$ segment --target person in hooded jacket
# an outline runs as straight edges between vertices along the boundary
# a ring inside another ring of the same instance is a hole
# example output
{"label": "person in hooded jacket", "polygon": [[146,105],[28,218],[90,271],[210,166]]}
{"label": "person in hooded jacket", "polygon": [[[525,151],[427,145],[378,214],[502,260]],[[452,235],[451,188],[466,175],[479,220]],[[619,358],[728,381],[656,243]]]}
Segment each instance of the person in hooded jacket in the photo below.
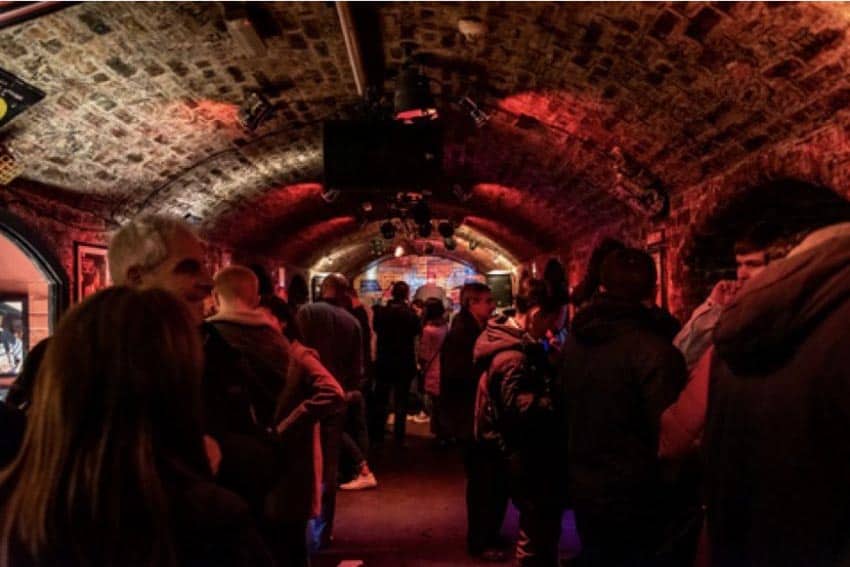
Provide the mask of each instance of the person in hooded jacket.
{"label": "person in hooded jacket", "polygon": [[557,567],[562,514],[565,502],[562,493],[564,467],[558,465],[558,457],[562,457],[559,413],[555,368],[551,365],[546,340],[546,333],[556,328],[566,309],[565,298],[559,300],[541,279],[530,282],[528,295],[517,297],[517,314],[513,317],[502,316],[492,319],[476,342],[474,356],[476,363],[487,368],[479,383],[476,404],[476,436],[480,442],[493,445],[504,456],[509,480],[511,499],[519,510],[519,535],[516,547],[516,564],[521,567]]}
{"label": "person in hooded jacket", "polygon": [[634,249],[622,249],[609,253],[601,265],[599,294],[577,314],[563,351],[560,378],[563,384],[562,397],[567,433],[568,493],[575,512],[577,529],[582,543],[581,563],[589,565],[651,565],[660,563],[657,551],[665,537],[665,530],[678,504],[666,483],[662,463],[657,456],[660,415],[672,403],[685,383],[687,372],[683,356],[672,344],[669,329],[648,309],[655,294],[656,272],[652,259],[644,252]]}
{"label": "person in hooded jacket", "polygon": [[759,276],[748,281],[722,313],[715,331],[707,421],[704,438],[707,521],[713,564],[735,566],[850,565],[850,422],[850,369],[847,364],[850,341],[850,223],[842,223],[814,231],[783,260],[771,264]]}

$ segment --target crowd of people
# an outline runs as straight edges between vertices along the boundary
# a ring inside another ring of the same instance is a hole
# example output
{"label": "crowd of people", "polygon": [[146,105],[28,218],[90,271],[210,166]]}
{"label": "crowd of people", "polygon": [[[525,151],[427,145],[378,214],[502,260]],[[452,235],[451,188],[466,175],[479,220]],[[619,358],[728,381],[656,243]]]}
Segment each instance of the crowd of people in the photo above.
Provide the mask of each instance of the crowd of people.
{"label": "crowd of people", "polygon": [[[325,277],[318,302],[278,298],[262,268],[231,265],[210,277],[201,240],[181,220],[149,215],[125,224],[110,240],[109,265],[113,286],[92,295],[64,315],[54,335],[33,348],[6,403],[0,405],[0,565],[272,565],[305,567],[312,551],[332,544],[337,489],[354,490],[379,486],[368,460],[371,448],[382,445],[389,420],[395,447],[404,448],[409,413],[426,412],[436,444],[461,448],[466,478],[467,552],[484,561],[508,560],[501,527],[510,500],[519,511],[519,532],[512,555],[516,566],[558,567],[562,514],[573,509],[582,548],[575,566],[678,565],[850,565],[850,450],[843,441],[850,432],[850,377],[844,361],[850,339],[850,222],[818,227],[793,246],[768,227],[756,226],[736,242],[737,279],[719,281],[684,326],[655,303],[657,272],[650,255],[609,238],[593,252],[583,281],[569,294],[563,266],[551,261],[541,279],[523,278],[513,307],[497,313],[490,287],[474,281],[462,286],[459,312],[449,319],[444,292],[419,292],[416,312],[406,282],[394,282],[388,303],[367,310],[344,275]],[[410,408],[411,391],[422,393],[422,407]]]}

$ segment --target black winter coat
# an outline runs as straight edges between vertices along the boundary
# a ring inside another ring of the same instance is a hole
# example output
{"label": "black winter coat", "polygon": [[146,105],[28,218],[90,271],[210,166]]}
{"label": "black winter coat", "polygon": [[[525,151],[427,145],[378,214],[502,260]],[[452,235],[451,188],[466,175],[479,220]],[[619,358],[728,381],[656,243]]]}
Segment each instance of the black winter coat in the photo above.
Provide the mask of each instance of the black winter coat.
{"label": "black winter coat", "polygon": [[714,335],[715,351],[704,441],[708,524],[712,545],[712,560],[718,565],[797,566],[850,565],[850,358],[850,235],[806,248],[807,243],[748,282],[722,314]]}
{"label": "black winter coat", "polygon": [[533,340],[509,318],[501,317],[491,320],[476,342],[474,354],[476,364],[487,368],[478,385],[475,414],[476,438],[481,442],[495,445],[504,455],[511,483],[511,497],[516,501],[521,500],[542,505],[560,505],[564,503],[565,483],[564,451],[565,441],[562,435],[558,391],[555,372],[541,343]]}
{"label": "black winter coat", "polygon": [[475,367],[473,360],[473,352],[476,341],[483,329],[469,311],[462,309],[454,318],[442,347],[440,365],[441,370],[440,387],[440,418],[444,420],[447,434],[463,441],[472,441],[476,390],[483,369]]}
{"label": "black winter coat", "polygon": [[375,365],[378,380],[393,381],[402,377],[410,378],[416,374],[415,338],[421,333],[421,322],[411,307],[405,302],[390,301],[386,306],[376,305],[373,309],[373,325],[377,338],[376,360]]}
{"label": "black winter coat", "polygon": [[[254,376],[248,364],[240,352],[227,342],[215,325],[205,322],[203,326],[204,340],[205,368],[202,380],[204,430],[219,443],[222,455],[221,467],[217,479],[222,485],[243,497],[257,514],[261,513],[265,496],[276,481],[279,461],[279,448],[273,435],[269,434],[263,424],[257,422],[252,396],[254,389],[250,386]],[[269,401],[274,405],[274,397]]]}
{"label": "black winter coat", "polygon": [[562,352],[561,380],[568,438],[569,495],[577,510],[583,509],[594,515],[612,513],[626,514],[661,508],[665,492],[661,463],[657,456],[661,413],[675,400],[686,382],[687,372],[683,356],[671,343],[667,326],[659,324],[653,313],[640,305],[619,302],[603,294],[576,315],[571,333]]}

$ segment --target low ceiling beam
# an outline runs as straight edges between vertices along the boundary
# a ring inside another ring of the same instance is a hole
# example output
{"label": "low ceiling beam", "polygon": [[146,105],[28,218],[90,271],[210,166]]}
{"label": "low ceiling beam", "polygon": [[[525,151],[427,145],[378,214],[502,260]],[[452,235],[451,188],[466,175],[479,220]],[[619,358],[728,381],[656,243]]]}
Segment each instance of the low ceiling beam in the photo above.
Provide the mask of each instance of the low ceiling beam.
{"label": "low ceiling beam", "polygon": [[58,10],[72,6],[79,2],[44,1],[40,2],[22,2],[4,1],[0,3],[0,29],[13,26]]}
{"label": "low ceiling beam", "polygon": [[336,2],[337,11],[349,61],[351,66],[356,89],[359,96],[364,96],[367,83],[360,46],[349,3],[350,2]]}

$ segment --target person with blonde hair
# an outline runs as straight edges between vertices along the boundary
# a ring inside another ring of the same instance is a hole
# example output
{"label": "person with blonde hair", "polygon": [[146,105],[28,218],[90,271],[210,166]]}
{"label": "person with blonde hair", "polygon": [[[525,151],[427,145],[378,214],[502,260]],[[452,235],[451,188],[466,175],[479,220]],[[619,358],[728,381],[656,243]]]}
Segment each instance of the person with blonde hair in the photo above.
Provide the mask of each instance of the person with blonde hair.
{"label": "person with blonde hair", "polygon": [[77,565],[106,566],[143,565],[271,565],[271,559],[254,526],[246,504],[234,494],[215,485],[205,452],[200,415],[201,341],[186,305],[165,291],[115,287],[97,293],[65,315],[49,345],[38,376],[23,445],[13,463],[0,474],[0,566]]}

